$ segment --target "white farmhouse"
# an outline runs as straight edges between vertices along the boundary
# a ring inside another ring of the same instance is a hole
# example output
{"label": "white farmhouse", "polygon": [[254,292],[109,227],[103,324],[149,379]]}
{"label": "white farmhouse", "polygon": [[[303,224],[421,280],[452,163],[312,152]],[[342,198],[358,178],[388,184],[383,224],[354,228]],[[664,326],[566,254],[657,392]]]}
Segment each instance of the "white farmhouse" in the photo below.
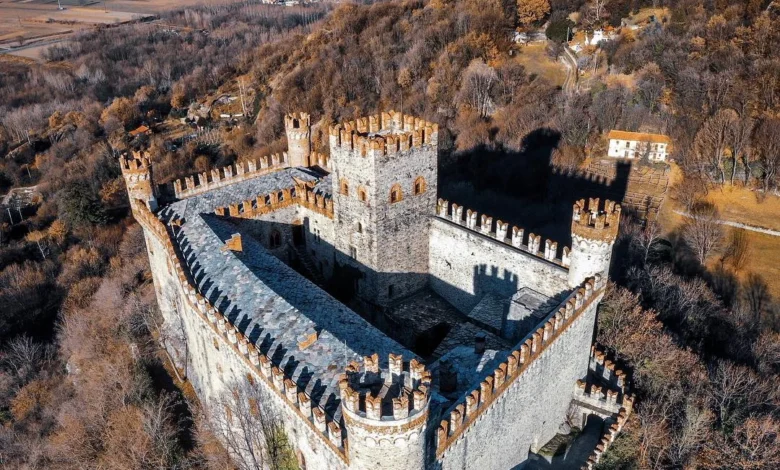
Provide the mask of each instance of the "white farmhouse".
{"label": "white farmhouse", "polygon": [[647,157],[651,161],[665,161],[670,151],[671,140],[667,135],[635,132],[616,130],[611,130],[608,135],[609,143],[608,156],[615,158],[626,158],[631,159]]}

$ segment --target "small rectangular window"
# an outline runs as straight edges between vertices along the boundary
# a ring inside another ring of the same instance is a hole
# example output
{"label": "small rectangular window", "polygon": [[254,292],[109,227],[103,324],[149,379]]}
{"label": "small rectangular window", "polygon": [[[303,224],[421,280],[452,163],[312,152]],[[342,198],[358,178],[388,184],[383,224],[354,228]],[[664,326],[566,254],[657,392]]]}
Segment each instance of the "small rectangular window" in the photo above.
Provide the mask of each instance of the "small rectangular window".
{"label": "small rectangular window", "polygon": [[356,247],[352,246],[350,248],[350,257],[354,259],[357,259],[357,251]]}

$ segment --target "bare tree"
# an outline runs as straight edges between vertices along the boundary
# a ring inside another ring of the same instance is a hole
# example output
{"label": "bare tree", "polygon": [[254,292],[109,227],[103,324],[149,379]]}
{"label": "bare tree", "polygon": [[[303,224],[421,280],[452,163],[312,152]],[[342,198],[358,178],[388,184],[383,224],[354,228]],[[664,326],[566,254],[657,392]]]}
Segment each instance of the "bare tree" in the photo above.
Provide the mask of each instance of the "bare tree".
{"label": "bare tree", "polygon": [[723,165],[723,159],[724,153],[729,144],[729,137],[731,133],[731,129],[737,124],[738,117],[735,111],[728,109],[721,109],[715,115],[708,119],[700,129],[695,138],[693,151],[695,158],[699,161],[707,163],[710,168],[711,173],[708,173],[712,179],[712,174],[717,174],[721,183],[725,183],[725,175]]}
{"label": "bare tree", "polygon": [[759,319],[764,310],[771,301],[771,298],[767,284],[761,276],[751,272],[748,276],[744,286],[744,296],[751,314],[752,314],[755,319]]}
{"label": "bare tree", "polygon": [[757,388],[758,377],[746,367],[737,365],[727,361],[721,360],[716,365],[710,381],[712,387],[709,396],[714,408],[717,412],[717,416],[721,426],[729,423],[733,416],[737,412],[736,407],[743,406],[748,394]]}
{"label": "bare tree", "polygon": [[661,240],[661,227],[657,222],[648,220],[644,226],[638,224],[620,223],[625,228],[624,232],[630,239],[629,243],[631,248],[642,260],[642,266],[646,266],[648,262],[652,261],[658,252],[659,248],[658,242]]}
{"label": "bare tree", "polygon": [[234,386],[227,393],[223,393],[206,411],[209,429],[226,448],[236,466],[242,470],[281,469],[293,458],[289,442],[280,419],[273,411],[264,406],[265,397],[256,386],[244,382]]}
{"label": "bare tree", "polygon": [[1,356],[3,364],[13,372],[21,382],[25,382],[36,373],[45,356],[45,349],[40,343],[36,343],[33,339],[27,336],[20,336],[10,341],[4,354]]}
{"label": "bare tree", "polygon": [[762,121],[756,128],[755,135],[753,139],[758,165],[762,171],[762,185],[765,193],[776,186],[776,180],[780,171],[780,119],[768,118]]}
{"label": "bare tree", "polygon": [[749,257],[749,245],[746,231],[743,229],[735,228],[730,231],[728,243],[721,257],[721,263],[722,263],[728,260],[734,269],[738,271],[743,268]]}
{"label": "bare tree", "polygon": [[683,238],[694,253],[698,261],[703,265],[705,264],[708,256],[720,246],[722,238],[722,227],[719,222],[717,209],[711,204],[705,203],[699,203],[694,208],[691,215],[691,219],[687,222],[683,229]]}
{"label": "bare tree", "polygon": [[484,118],[492,114],[495,106],[492,94],[495,86],[498,81],[498,75],[496,71],[481,60],[477,59],[470,63],[463,75],[461,90],[461,99],[467,103],[479,113],[480,117]]}
{"label": "bare tree", "polygon": [[683,468],[687,467],[691,457],[695,455],[704,444],[709,436],[709,430],[713,420],[711,412],[705,408],[694,403],[695,399],[689,398],[686,405],[683,419],[676,435],[671,444],[669,451],[670,458],[673,463]]}
{"label": "bare tree", "polygon": [[[737,165],[740,160],[747,166],[749,160],[747,154],[749,148],[751,135],[753,130],[754,124],[753,120],[748,116],[740,116],[734,123],[729,131],[728,138],[728,142],[731,152],[731,161],[732,165],[730,179],[730,184],[733,186],[735,178]],[[745,174],[746,176],[746,185],[748,182],[749,170],[746,168]]]}

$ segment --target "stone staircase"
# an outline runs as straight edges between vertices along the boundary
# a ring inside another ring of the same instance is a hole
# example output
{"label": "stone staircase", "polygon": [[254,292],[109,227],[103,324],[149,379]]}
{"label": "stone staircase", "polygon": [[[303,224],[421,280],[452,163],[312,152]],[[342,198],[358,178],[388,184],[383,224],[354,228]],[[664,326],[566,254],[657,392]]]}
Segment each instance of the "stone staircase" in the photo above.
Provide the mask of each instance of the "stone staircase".
{"label": "stone staircase", "polygon": [[289,244],[295,254],[300,268],[303,271],[302,274],[316,284],[322,288],[325,284],[325,280],[320,272],[310,258],[304,246],[297,246],[293,244]]}

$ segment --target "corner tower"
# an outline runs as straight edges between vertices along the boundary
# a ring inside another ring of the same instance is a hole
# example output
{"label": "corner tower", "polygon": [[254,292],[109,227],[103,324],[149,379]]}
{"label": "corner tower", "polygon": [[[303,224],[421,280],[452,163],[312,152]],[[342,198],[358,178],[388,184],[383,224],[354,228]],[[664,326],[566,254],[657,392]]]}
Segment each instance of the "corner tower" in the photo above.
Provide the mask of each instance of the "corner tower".
{"label": "corner tower", "polygon": [[620,205],[610,200],[605,201],[604,211],[600,211],[598,198],[590,198],[587,204],[584,198],[574,203],[571,234],[572,238],[572,246],[570,256],[569,275],[568,280],[571,287],[579,286],[587,278],[600,273],[606,279],[610,265],[613,246],[618,233],[621,209]]}
{"label": "corner tower", "polygon": [[387,369],[380,369],[378,354],[364,358],[362,372],[357,363],[349,364],[339,383],[344,421],[349,439],[348,447],[350,468],[363,469],[385,468],[390,469],[425,468],[426,458],[426,427],[429,407],[431,375],[420,362],[414,359],[405,364],[401,355],[390,354]]}
{"label": "corner tower", "polygon": [[438,128],[436,124],[395,112],[387,112],[332,126],[329,130],[329,135],[336,228],[336,240],[337,262],[352,268],[351,273],[355,275],[352,288],[357,297],[374,305],[385,306],[395,300],[420,290],[427,284],[429,235],[429,218],[436,211]]}
{"label": "corner tower", "polygon": [[138,200],[143,201],[151,211],[155,211],[158,207],[157,196],[153,179],[151,161],[147,152],[143,151],[132,151],[130,155],[124,153],[119,159],[121,171],[126,183],[129,198],[131,206],[134,210]]}
{"label": "corner tower", "polygon": [[311,138],[310,115],[307,113],[292,113],[285,115],[284,120],[285,128],[288,144],[288,148],[287,152],[290,166],[295,167],[308,167],[311,150]]}

